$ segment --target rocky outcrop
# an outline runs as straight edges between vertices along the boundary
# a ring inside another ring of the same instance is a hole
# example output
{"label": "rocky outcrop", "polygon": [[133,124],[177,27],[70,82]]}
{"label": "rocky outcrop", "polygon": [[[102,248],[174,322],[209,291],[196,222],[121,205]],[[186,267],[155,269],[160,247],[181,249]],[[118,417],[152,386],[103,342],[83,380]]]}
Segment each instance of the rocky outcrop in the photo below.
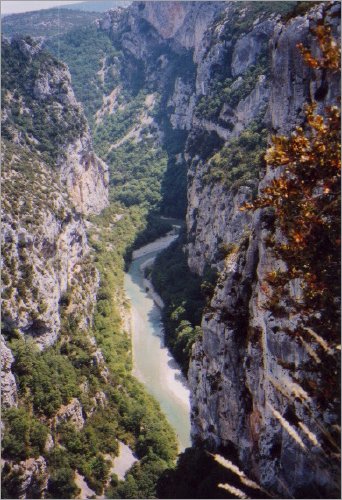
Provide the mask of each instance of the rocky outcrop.
{"label": "rocky outcrop", "polygon": [[195,94],[194,96],[192,85],[183,81],[182,78],[178,77],[175,82],[174,91],[168,102],[168,107],[172,109],[170,116],[170,121],[174,129],[187,130],[191,130],[193,113],[195,106]]}
{"label": "rocky outcrop", "polygon": [[[76,100],[72,89],[68,68],[43,51],[39,40],[25,39],[3,40],[2,51],[3,74],[2,87],[4,92],[2,120],[3,127],[2,160],[2,331],[7,343],[1,338],[1,382],[2,404],[5,410],[18,405],[20,417],[35,410],[23,404],[23,398],[30,398],[29,391],[17,394],[16,381],[11,369],[14,357],[8,346],[17,339],[30,337],[41,351],[54,345],[61,336],[67,343],[72,335],[81,334],[90,355],[90,370],[97,370],[107,381],[108,372],[103,355],[90,334],[99,280],[99,276],[93,261],[87,239],[85,216],[99,213],[108,203],[108,168],[94,153],[89,128],[80,105]],[[43,456],[37,457],[37,450],[25,443],[25,454],[6,453],[3,465],[3,486],[9,494],[19,498],[44,498],[51,473]],[[83,428],[86,416],[79,399],[62,398],[49,416],[40,411],[38,416],[50,430],[45,443],[39,445],[39,453],[48,453],[59,444],[53,429],[61,423],[72,423],[78,432]],[[93,407],[104,406],[105,394],[98,391],[92,401]],[[6,419],[10,412],[4,411],[5,433],[12,430]]]}
{"label": "rocky outcrop", "polygon": [[69,195],[77,210],[86,215],[91,214],[99,214],[108,204],[108,185],[109,181],[107,165],[99,158],[93,152],[89,129],[84,135],[67,147],[65,151],[66,158],[61,165],[61,181],[66,187]]}
{"label": "rocky outcrop", "polygon": [[[303,103],[315,97],[320,112],[340,94],[338,74],[328,81],[325,71],[314,71],[303,64],[296,46],[301,43],[317,51],[311,29],[323,16],[331,22],[337,35],[339,28],[339,3],[316,6],[309,14],[297,16],[293,13],[288,22],[283,21],[276,5],[262,9],[255,4],[243,6],[232,2],[140,2],[133,5],[126,13],[114,11],[108,14],[104,29],[111,30],[115,41],[120,43],[127,59],[136,58],[125,75],[127,81],[134,76],[132,68],[141,63],[146,87],[155,90],[168,89],[164,114],[169,120],[172,129],[188,132],[184,150],[178,152],[188,165],[187,253],[190,270],[202,275],[209,266],[220,272],[213,296],[205,311],[202,322],[203,337],[195,342],[189,373],[192,413],[192,434],[194,442],[213,450],[220,448],[272,497],[335,496],[339,494],[337,457],[327,460],[323,450],[325,439],[331,439],[338,426],[336,408],[323,410],[307,388],[301,385],[303,369],[317,353],[314,343],[299,344],[295,338],[297,319],[290,315],[276,315],[269,307],[266,279],[270,271],[285,267],[270,251],[268,240],[273,234],[274,221],[267,211],[252,213],[239,210],[245,202],[250,200],[269,178],[261,162],[254,173],[239,170],[239,162],[229,169],[229,164],[215,172],[212,165],[239,143],[240,164],[248,162],[242,155],[254,153],[256,137],[267,131],[288,134],[302,119]],[[299,283],[292,283],[292,296],[300,296]],[[245,141],[250,144],[249,149],[241,149]]]}
{"label": "rocky outcrop", "polygon": [[[26,167],[33,170],[19,171],[20,162],[24,163],[27,153],[17,147],[15,152],[9,147],[4,146],[6,163],[3,172],[3,192],[5,196],[3,203],[3,231],[2,229],[4,263],[3,274],[3,299],[2,312],[5,330],[9,332],[16,330],[20,333],[32,336],[41,348],[51,345],[57,340],[61,324],[61,307],[66,306],[78,320],[80,327],[84,329],[89,326],[98,282],[97,272],[91,263],[85,228],[81,218],[71,207],[56,176],[52,176],[49,168],[38,159]],[[15,178],[18,186],[26,190],[26,201],[22,205],[16,200],[11,184]],[[32,193],[30,186],[32,179],[37,193]]]}
{"label": "rocky outcrop", "polygon": [[6,476],[6,480],[12,487],[12,491],[16,493],[16,498],[22,499],[31,498],[44,498],[48,482],[48,470],[46,462],[44,458],[41,456],[37,458],[30,458],[15,464],[10,461],[6,461],[3,472]]}
{"label": "rocky outcrop", "polygon": [[84,419],[83,415],[82,406],[80,402],[77,398],[73,398],[69,404],[60,408],[58,412],[54,418],[55,425],[58,425],[64,422],[67,422],[73,424],[76,430],[80,430],[84,424]]}
{"label": "rocky outcrop", "polygon": [[258,22],[257,18],[255,21],[255,25],[251,31],[246,35],[239,38],[234,46],[231,65],[232,69],[232,76],[235,77],[243,74],[251,65],[255,64],[260,53],[273,35],[273,32],[275,23],[273,19],[268,19],[263,22]]}
{"label": "rocky outcrop", "polygon": [[[195,342],[189,373],[192,410],[192,434],[195,442],[212,449],[221,448],[272,496],[335,496],[339,494],[337,459],[326,460],[325,439],[332,439],[338,425],[335,401],[324,411],[307,388],[301,384],[303,370],[318,353],[314,343],[299,344],[295,338],[297,320],[296,316],[276,314],[269,307],[266,279],[270,271],[284,268],[284,263],[276,259],[269,247],[269,239],[273,234],[274,221],[267,211],[250,213],[239,210],[270,178],[261,162],[254,175],[236,174],[237,183],[230,181],[229,165],[226,172],[214,170],[215,157],[226,154],[242,137],[240,145],[265,131],[287,135],[303,120],[303,103],[315,98],[319,113],[339,95],[339,74],[329,78],[324,71],[310,69],[302,61],[296,45],[302,43],[317,53],[318,49],[311,30],[323,17],[331,23],[337,39],[339,34],[339,4],[320,4],[304,15],[289,14],[286,22],[276,7],[261,9],[254,5],[241,6],[232,2],[203,3],[141,2],[134,5],[116,26],[125,53],[143,62],[146,86],[160,89],[171,66],[174,76],[168,82],[167,108],[165,112],[173,129],[187,131],[188,135],[182,155],[188,164],[187,252],[190,269],[201,275],[210,266],[219,271],[219,279],[202,321],[203,337]],[[179,65],[170,65],[177,51],[182,53],[183,68],[189,54],[186,79]],[[291,295],[300,297],[299,283],[291,284]],[[159,50],[157,61],[150,56]],[[241,164],[246,161],[241,152]]]}
{"label": "rocky outcrop", "polygon": [[[108,166],[94,154],[89,129],[81,106],[76,99],[71,84],[71,76],[67,67],[46,54],[42,48],[42,42],[27,38],[20,39],[2,40],[2,47],[6,62],[4,68],[4,84],[5,96],[4,101],[5,115],[2,122],[7,135],[11,135],[18,127],[14,107],[19,104],[21,116],[32,121],[31,134],[25,133],[18,139],[21,144],[27,143],[34,144],[39,151],[51,151],[54,161],[59,165],[60,179],[65,186],[69,195],[70,202],[74,204],[77,210],[84,214],[99,213],[108,203]],[[6,80],[14,69],[6,67],[12,57],[22,58],[23,71],[27,71],[28,67],[33,65],[37,68],[30,73],[25,86],[20,83],[18,90],[13,88],[11,82]],[[43,130],[44,126],[48,129]]]}
{"label": "rocky outcrop", "polygon": [[0,341],[1,363],[1,397],[2,407],[7,408],[17,406],[18,399],[15,378],[11,370],[11,366],[14,360],[11,350],[7,347],[4,340],[2,335],[0,335]]}
{"label": "rocky outcrop", "polygon": [[185,48],[194,50],[194,60],[197,61],[197,51],[202,40],[205,32],[217,14],[224,8],[224,4],[219,2],[200,2],[196,3],[188,2],[179,2],[167,1],[165,2],[158,2],[155,4],[148,2],[142,2],[135,7],[138,11],[138,16],[145,20],[156,29],[160,36],[164,39],[174,40],[179,44]]}

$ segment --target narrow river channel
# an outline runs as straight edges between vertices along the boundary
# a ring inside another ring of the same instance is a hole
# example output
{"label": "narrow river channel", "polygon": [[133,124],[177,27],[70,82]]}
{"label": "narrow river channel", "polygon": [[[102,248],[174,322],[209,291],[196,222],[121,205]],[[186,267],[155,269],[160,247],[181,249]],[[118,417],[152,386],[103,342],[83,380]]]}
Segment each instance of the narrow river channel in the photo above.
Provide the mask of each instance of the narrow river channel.
{"label": "narrow river channel", "polygon": [[191,445],[190,436],[190,415],[189,392],[184,378],[178,366],[165,346],[163,340],[163,328],[160,309],[155,303],[145,288],[143,271],[141,267],[156,256],[160,251],[168,246],[176,236],[168,236],[142,248],[133,254],[133,261],[125,278],[125,292],[131,303],[132,323],[133,369],[133,375],[144,384],[148,392],[155,397],[176,433],[178,438],[180,452]]}

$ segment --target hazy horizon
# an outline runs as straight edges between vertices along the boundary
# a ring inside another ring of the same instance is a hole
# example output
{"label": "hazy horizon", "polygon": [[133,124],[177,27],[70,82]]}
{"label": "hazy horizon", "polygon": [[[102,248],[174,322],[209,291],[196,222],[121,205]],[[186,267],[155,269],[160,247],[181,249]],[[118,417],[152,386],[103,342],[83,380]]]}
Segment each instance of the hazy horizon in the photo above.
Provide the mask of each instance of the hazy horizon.
{"label": "hazy horizon", "polygon": [[67,4],[70,5],[74,4],[83,3],[84,0],[1,0],[1,14],[4,15],[33,11],[47,9],[60,6]]}

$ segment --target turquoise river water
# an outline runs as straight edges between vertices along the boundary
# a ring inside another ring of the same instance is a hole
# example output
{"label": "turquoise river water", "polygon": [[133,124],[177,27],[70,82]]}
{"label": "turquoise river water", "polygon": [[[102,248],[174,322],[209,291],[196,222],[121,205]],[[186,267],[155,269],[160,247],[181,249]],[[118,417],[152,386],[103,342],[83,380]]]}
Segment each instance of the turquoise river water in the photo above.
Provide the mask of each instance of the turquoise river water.
{"label": "turquoise river water", "polygon": [[178,439],[180,452],[191,445],[190,436],[190,415],[189,392],[184,378],[178,366],[165,346],[163,340],[163,326],[161,320],[161,311],[152,298],[150,293],[146,291],[146,280],[145,283],[142,268],[147,261],[151,261],[162,249],[169,245],[174,238],[169,236],[161,239],[135,252],[134,259],[125,278],[125,292],[131,303],[133,359],[133,375],[144,384],[147,390],[159,403],[163,412],[176,432]]}

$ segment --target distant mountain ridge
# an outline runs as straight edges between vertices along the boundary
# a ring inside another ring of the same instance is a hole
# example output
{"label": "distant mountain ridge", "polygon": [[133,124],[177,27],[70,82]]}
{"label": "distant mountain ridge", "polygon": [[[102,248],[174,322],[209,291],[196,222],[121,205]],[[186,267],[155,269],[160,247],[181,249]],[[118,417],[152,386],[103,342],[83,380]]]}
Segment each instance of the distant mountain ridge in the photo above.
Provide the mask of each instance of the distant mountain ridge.
{"label": "distant mountain ridge", "polygon": [[83,11],[100,12],[104,12],[108,10],[119,6],[122,7],[128,7],[132,3],[131,1],[117,0],[101,0],[97,1],[86,1],[72,5],[62,6],[61,8],[70,10]]}
{"label": "distant mountain ridge", "polygon": [[120,6],[125,8],[129,6],[131,2],[127,1],[113,0],[101,0],[99,1],[86,1],[78,4],[61,6],[48,9],[31,11],[22,13],[1,15],[1,28],[2,34],[6,36],[23,35],[51,37],[67,33],[72,30],[89,25],[106,11]]}
{"label": "distant mountain ridge", "polygon": [[68,32],[79,27],[90,24],[99,17],[99,13],[93,12],[86,12],[75,10],[53,8],[49,9],[9,15],[3,18],[1,24],[2,34],[6,36],[25,36],[27,35],[41,37],[46,37],[57,36]]}

